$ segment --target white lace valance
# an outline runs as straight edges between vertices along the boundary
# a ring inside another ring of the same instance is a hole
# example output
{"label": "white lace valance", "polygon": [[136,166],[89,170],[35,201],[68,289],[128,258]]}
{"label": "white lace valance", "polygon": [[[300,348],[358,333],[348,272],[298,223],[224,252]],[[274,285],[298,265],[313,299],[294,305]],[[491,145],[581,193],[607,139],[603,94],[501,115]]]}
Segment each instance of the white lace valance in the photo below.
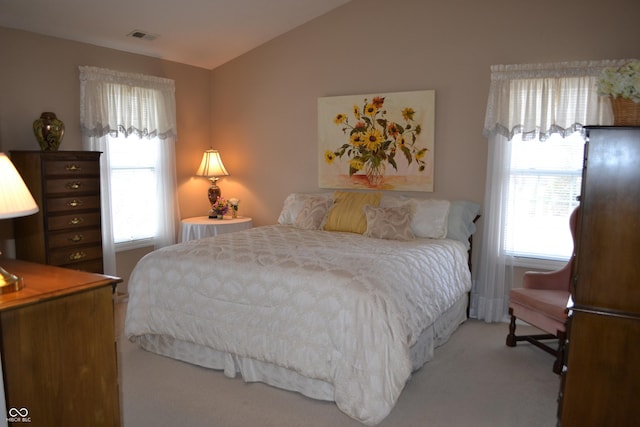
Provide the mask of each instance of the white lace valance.
{"label": "white lace valance", "polygon": [[157,137],[163,139],[177,136],[175,97],[175,84],[173,80],[159,77],[128,73],[81,65],[80,70],[81,96],[80,105],[82,135],[89,137],[101,137],[109,134],[116,137],[118,133],[131,134],[150,138]]}
{"label": "white lace valance", "polygon": [[566,62],[545,64],[505,65],[495,65],[491,67],[491,83],[483,132],[485,136],[498,133],[511,139],[514,134],[522,133],[524,139],[535,138],[545,139],[552,133],[568,134],[578,130],[587,125],[608,125],[613,123],[611,108],[607,97],[598,96],[597,81],[605,67],[617,67],[624,64],[627,60],[605,60],[597,61]]}

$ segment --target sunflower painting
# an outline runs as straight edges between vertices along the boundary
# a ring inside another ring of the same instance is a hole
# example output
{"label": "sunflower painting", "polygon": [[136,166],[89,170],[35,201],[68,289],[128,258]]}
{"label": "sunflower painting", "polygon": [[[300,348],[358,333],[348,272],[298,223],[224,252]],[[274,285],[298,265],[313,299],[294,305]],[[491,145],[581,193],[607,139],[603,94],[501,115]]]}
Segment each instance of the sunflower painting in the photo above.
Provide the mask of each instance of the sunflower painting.
{"label": "sunflower painting", "polygon": [[319,186],[323,188],[345,188],[406,191],[433,191],[434,125],[435,91],[430,90],[422,91],[318,98]]}

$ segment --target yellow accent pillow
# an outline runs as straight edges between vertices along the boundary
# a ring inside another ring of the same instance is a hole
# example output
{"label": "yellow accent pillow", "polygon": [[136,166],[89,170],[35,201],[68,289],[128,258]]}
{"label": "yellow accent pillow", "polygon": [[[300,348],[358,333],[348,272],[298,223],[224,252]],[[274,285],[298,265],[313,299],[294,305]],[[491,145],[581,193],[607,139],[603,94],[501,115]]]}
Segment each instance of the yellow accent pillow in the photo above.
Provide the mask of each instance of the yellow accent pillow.
{"label": "yellow accent pillow", "polygon": [[367,228],[367,223],[365,214],[363,209],[366,204],[377,208],[383,193],[377,192],[373,193],[353,192],[336,191],[333,196],[334,200],[334,205],[330,210],[325,221],[324,230],[331,231],[342,231],[363,234]]}

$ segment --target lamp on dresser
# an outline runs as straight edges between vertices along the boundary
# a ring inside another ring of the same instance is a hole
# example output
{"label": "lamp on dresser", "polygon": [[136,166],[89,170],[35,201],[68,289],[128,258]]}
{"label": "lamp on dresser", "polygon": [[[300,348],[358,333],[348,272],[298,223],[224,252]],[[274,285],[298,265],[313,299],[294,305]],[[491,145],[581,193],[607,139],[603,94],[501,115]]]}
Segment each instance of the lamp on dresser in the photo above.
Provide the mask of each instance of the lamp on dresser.
{"label": "lamp on dresser", "polygon": [[[36,213],[39,209],[23,180],[11,161],[4,153],[0,153],[0,220],[30,215]],[[21,290],[24,286],[22,278],[8,272],[0,266],[0,294]]]}
{"label": "lamp on dresser", "polygon": [[203,155],[200,166],[195,175],[206,177],[211,181],[211,186],[208,191],[208,198],[211,206],[212,206],[221,195],[220,189],[217,185],[217,182],[221,176],[228,176],[229,174],[223,164],[219,153],[217,150],[209,149]]}

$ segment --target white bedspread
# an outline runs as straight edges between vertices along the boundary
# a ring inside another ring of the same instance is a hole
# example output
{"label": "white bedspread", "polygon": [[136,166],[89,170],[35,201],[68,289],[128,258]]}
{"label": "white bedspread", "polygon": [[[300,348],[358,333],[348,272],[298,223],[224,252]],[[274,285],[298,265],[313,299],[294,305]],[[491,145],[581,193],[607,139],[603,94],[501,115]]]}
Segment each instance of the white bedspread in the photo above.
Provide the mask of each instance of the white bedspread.
{"label": "white bedspread", "polygon": [[346,414],[368,425],[378,424],[391,411],[411,373],[409,350],[424,329],[471,287],[466,250],[462,243],[451,240],[418,239],[404,242],[368,238],[358,234],[303,230],[283,225],[273,225],[179,244],[153,252],[140,260],[129,280],[129,299],[125,333],[132,340],[141,335],[157,334],[274,364],[334,385],[336,405]]}

